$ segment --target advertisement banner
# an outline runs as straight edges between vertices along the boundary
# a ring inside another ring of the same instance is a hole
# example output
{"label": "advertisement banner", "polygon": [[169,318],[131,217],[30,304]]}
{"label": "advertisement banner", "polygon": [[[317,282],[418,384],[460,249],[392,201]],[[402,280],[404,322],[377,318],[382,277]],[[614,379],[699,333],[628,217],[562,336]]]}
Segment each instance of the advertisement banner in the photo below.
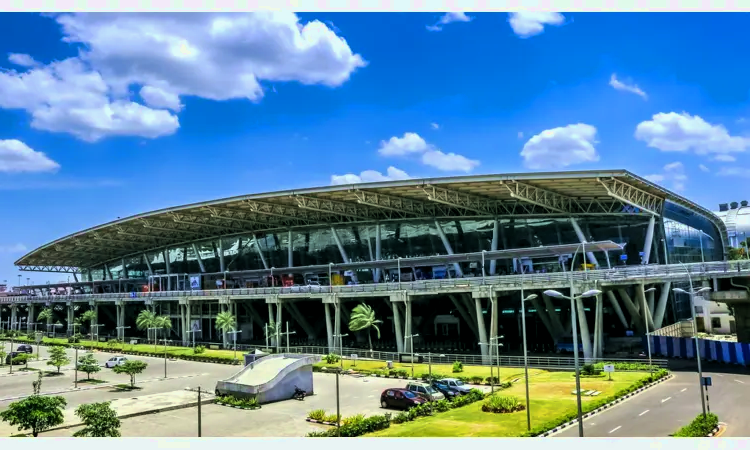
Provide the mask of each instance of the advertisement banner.
{"label": "advertisement banner", "polygon": [[190,276],[190,289],[193,290],[200,290],[201,288],[201,277],[199,276]]}

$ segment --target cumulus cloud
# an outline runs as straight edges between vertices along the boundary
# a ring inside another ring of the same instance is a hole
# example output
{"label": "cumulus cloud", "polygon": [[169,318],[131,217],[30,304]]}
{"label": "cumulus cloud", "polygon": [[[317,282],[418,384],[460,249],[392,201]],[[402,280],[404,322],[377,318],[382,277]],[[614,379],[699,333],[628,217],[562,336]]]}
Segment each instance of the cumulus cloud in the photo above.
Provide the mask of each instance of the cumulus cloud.
{"label": "cumulus cloud", "polygon": [[436,123],[434,123],[434,122],[430,124],[432,129],[435,130],[436,130],[440,129],[440,125]]}
{"label": "cumulus cloud", "polygon": [[713,157],[714,161],[727,162],[735,162],[737,158],[729,154],[719,154]]}
{"label": "cumulus cloud", "polygon": [[432,147],[420,136],[416,133],[411,132],[407,132],[401,137],[392,137],[387,141],[381,141],[378,151],[381,156],[403,156],[418,153],[423,153]]}
{"label": "cumulus cloud", "polygon": [[534,136],[527,141],[520,154],[523,158],[526,166],[531,169],[558,169],[582,163],[599,161],[599,156],[596,150],[596,128],[590,125],[580,123],[546,130]]}
{"label": "cumulus cloud", "polygon": [[444,25],[456,22],[470,22],[473,18],[468,16],[463,12],[448,12],[441,16],[436,24],[426,26],[427,30],[432,31],[441,31]]}
{"label": "cumulus cloud", "polygon": [[331,176],[331,185],[353,184],[373,182],[384,181],[403,180],[411,178],[406,172],[392,166],[387,168],[387,172],[385,175],[378,171],[372,170],[365,170],[358,175],[354,174],[334,175]]}
{"label": "cumulus cloud", "polygon": [[609,85],[617,90],[628,92],[635,94],[641,97],[645,100],[648,98],[646,93],[635,84],[628,84],[621,81],[617,79],[616,74],[612,74],[610,80]]}
{"label": "cumulus cloud", "polygon": [[707,122],[699,116],[692,116],[686,112],[680,113],[671,112],[655,114],[651,120],[642,122],[636,126],[635,138],[644,142],[650,147],[667,152],[688,152],[692,151],[700,155],[712,155],[716,158],[733,158],[730,154],[744,152],[750,145],[750,139],[739,136],[732,136],[723,125],[714,125]]}
{"label": "cumulus cloud", "polygon": [[523,38],[534,36],[543,32],[545,25],[551,25],[558,26],[564,23],[564,15],[554,12],[529,12],[521,12],[509,13],[508,21],[515,34]]}
{"label": "cumulus cloud", "polygon": [[36,151],[32,149],[24,143],[18,140],[11,139],[9,140],[0,140],[0,172],[11,173],[55,172],[60,168],[59,164],[47,157],[44,153]]}
{"label": "cumulus cloud", "polygon": [[706,166],[702,164],[699,164],[699,168],[702,172],[706,172],[706,173],[710,172],[710,169]]}
{"label": "cumulus cloud", "polygon": [[39,64],[34,58],[27,54],[11,53],[8,56],[8,61],[13,64],[18,66],[25,67],[33,67],[39,65]]}
{"label": "cumulus cloud", "polygon": [[680,162],[674,162],[665,165],[662,169],[661,173],[658,173],[645,176],[646,179],[657,184],[664,184],[676,192],[680,192],[685,190],[685,185],[688,178],[685,172],[684,164]]}
{"label": "cumulus cloud", "polygon": [[439,150],[429,150],[422,155],[422,163],[442,171],[451,171],[470,172],[480,164],[480,162],[476,160],[472,160],[460,155],[453,153],[444,153]]}
{"label": "cumulus cloud", "polygon": [[750,169],[742,167],[722,167],[717,173],[717,175],[722,176],[737,177],[746,178],[750,178]]}
{"label": "cumulus cloud", "polygon": [[28,248],[24,245],[20,243],[15,243],[17,244],[5,245],[0,245],[0,253],[19,253],[26,252]]}
{"label": "cumulus cloud", "polygon": [[407,132],[401,137],[395,136],[386,141],[381,141],[379,150],[378,151],[381,156],[388,156],[401,157],[406,156],[419,155],[422,164],[435,168],[442,171],[450,171],[469,172],[479,165],[479,161],[469,159],[461,155],[453,153],[445,153],[435,146],[427,142],[420,136],[416,133],[411,132]]}
{"label": "cumulus cloud", "polygon": [[[129,135],[152,138],[174,133],[179,127],[177,116],[171,113],[181,110],[180,97],[193,96],[216,101],[243,99],[255,102],[262,100],[264,92],[260,82],[296,82],[307,85],[339,86],[348,80],[353,72],[367,64],[361,56],[353,52],[345,40],[320,21],[301,23],[293,12],[257,12],[238,14],[215,13],[207,14],[61,14],[54,17],[62,28],[63,40],[79,48],[79,56],[21,72],[11,71],[0,72],[0,108],[25,110],[31,115],[34,128],[72,134],[84,140],[93,141],[112,135]],[[144,104],[134,102],[131,92],[139,92]]]}

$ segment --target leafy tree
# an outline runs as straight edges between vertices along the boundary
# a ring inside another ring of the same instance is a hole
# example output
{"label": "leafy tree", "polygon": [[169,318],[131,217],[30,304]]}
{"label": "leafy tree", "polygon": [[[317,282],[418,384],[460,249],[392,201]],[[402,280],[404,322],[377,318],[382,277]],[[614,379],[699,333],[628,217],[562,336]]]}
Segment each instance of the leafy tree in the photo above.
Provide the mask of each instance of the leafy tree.
{"label": "leafy tree", "polygon": [[0,348],[0,366],[4,365],[7,354],[4,349]]}
{"label": "leafy tree", "polygon": [[363,303],[354,308],[351,313],[349,327],[350,331],[355,332],[363,330],[367,330],[370,350],[371,354],[373,352],[370,329],[373,328],[376,330],[378,339],[380,339],[380,333],[378,325],[384,323],[380,320],[376,320],[373,308]]}
{"label": "leafy tree", "polygon": [[154,319],[154,328],[157,328],[164,332],[165,339],[169,334],[169,332],[172,328],[172,322],[170,316],[156,316]]}
{"label": "leafy tree", "polygon": [[91,340],[93,340],[94,327],[90,325],[94,325],[97,319],[96,316],[96,312],[93,310],[87,310],[75,321],[79,325],[89,324]]}
{"label": "leafy tree", "polygon": [[53,316],[53,312],[50,308],[46,308],[41,311],[37,317],[37,322],[42,323],[42,322],[46,323],[50,322]]}
{"label": "leafy tree", "polygon": [[63,397],[57,396],[49,396],[33,395],[21,400],[10,404],[4,411],[0,412],[0,420],[7,422],[12,426],[18,426],[18,431],[31,430],[33,436],[36,437],[42,432],[54,427],[62,424],[64,420],[63,410],[67,403]]}
{"label": "leafy tree", "polygon": [[266,336],[270,341],[270,345],[272,346],[276,345],[275,341],[277,337],[277,325],[272,319],[267,325],[265,328],[265,332]]}
{"label": "leafy tree", "polygon": [[102,369],[92,353],[88,353],[79,357],[78,366],[78,370],[83,372],[87,374],[87,379],[90,379],[90,374],[99,372]]}
{"label": "leafy tree", "polygon": [[61,346],[54,346],[49,349],[49,359],[46,364],[57,368],[57,373],[60,373],[60,367],[69,364],[71,361],[66,352],[65,348]]}
{"label": "leafy tree", "polygon": [[229,312],[225,311],[217,314],[216,319],[216,329],[220,331],[224,334],[229,332],[236,331],[237,322],[236,317]]}
{"label": "leafy tree", "polygon": [[28,362],[31,357],[30,355],[25,353],[21,353],[12,359],[12,364],[16,365],[21,364],[25,364],[26,368],[28,368]]}
{"label": "leafy tree", "polygon": [[131,382],[131,387],[135,387],[135,381],[136,375],[141,374],[146,368],[148,364],[142,361],[138,360],[129,360],[124,363],[113,368],[113,371],[118,374],[126,374],[130,376]]}
{"label": "leafy tree", "polygon": [[[136,326],[138,330],[146,330],[148,337],[148,332],[149,328],[156,328],[156,316],[151,310],[143,309],[139,314],[136,319]],[[153,334],[156,336],[156,333]]]}
{"label": "leafy tree", "polygon": [[84,428],[74,433],[73,437],[122,437],[119,430],[121,423],[117,416],[116,412],[110,405],[111,402],[102,402],[100,403],[82,404],[76,408],[75,413],[84,425]]}

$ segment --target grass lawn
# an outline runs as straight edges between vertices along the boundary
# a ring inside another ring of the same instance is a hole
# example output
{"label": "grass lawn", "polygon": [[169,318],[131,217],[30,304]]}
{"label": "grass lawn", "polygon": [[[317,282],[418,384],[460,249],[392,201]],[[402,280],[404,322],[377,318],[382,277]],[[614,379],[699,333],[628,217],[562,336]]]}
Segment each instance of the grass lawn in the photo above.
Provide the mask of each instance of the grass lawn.
{"label": "grass lawn", "polygon": [[[463,372],[457,373],[452,373],[452,364],[432,364],[432,373],[442,375],[449,377],[458,376],[466,377],[479,376],[485,378],[490,376],[490,366],[473,366],[463,365]],[[343,364],[344,369],[363,370],[375,371],[376,370],[385,370],[387,366],[384,361],[360,360],[355,361],[345,360]],[[510,381],[516,378],[523,378],[524,374],[524,368],[516,368],[500,367],[500,377],[501,381]],[[429,373],[429,368],[428,364],[414,364],[414,375],[417,377],[424,373]],[[406,369],[409,376],[411,372],[412,365],[408,363],[401,363],[393,362],[394,369]],[[336,368],[341,366],[341,363],[329,364],[322,362],[314,364],[319,367],[325,367]],[[533,377],[546,372],[539,369],[529,369],[529,376]],[[497,368],[493,368],[493,375],[497,377]]]}
{"label": "grass lawn", "polygon": [[[430,417],[420,417],[413,421],[400,424],[393,424],[387,429],[366,435],[368,437],[517,437],[526,432],[526,411],[504,414],[485,413],[481,409],[482,401]],[[570,393],[575,390],[575,377],[569,372],[542,372],[530,378],[531,428],[542,425],[554,419],[577,411],[576,396]],[[613,374],[611,382],[606,377],[596,378],[581,378],[581,389],[586,390],[597,390],[603,393],[596,397],[582,397],[583,407],[586,403],[612,395],[617,391],[628,387],[637,381],[648,376],[648,373],[621,372]],[[515,396],[525,403],[525,383],[516,383],[510,388],[502,392],[502,395]]]}

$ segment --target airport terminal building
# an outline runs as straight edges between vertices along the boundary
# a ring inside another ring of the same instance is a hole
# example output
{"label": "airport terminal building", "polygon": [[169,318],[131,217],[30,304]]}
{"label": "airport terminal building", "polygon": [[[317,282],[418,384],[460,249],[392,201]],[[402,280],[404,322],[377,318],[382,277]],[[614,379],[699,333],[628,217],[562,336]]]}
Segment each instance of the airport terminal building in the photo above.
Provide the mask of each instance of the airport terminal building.
{"label": "airport terminal building", "polygon": [[726,261],[729,248],[727,226],[718,216],[691,201],[625,170],[487,175],[354,184],[240,196],[148,212],[84,230],[39,247],[14,263],[23,271],[70,272],[71,283],[23,287],[23,294],[2,308],[1,320],[19,324],[45,301],[66,330],[80,311],[96,307],[104,336],[139,336],[134,319],[144,307],[173,318],[172,339],[227,343],[227,336],[218,336],[213,321],[218,312],[226,309],[237,316],[241,343],[263,343],[266,324],[289,322],[293,343],[322,346],[367,344],[367,334],[347,331],[352,307],[364,302],[373,308],[377,319],[382,320],[380,340],[372,336],[376,347],[404,351],[413,348],[487,352],[481,345],[500,335],[507,352],[519,347],[521,289],[540,294],[525,307],[532,349],[547,351],[570,334],[571,310],[564,300],[541,295],[543,289],[583,292],[575,283],[596,283],[603,295],[583,301],[580,331],[587,350],[602,353],[605,339],[656,328],[690,315],[689,304],[670,293],[671,278],[606,285],[595,279],[598,273],[618,274],[635,268]]}

